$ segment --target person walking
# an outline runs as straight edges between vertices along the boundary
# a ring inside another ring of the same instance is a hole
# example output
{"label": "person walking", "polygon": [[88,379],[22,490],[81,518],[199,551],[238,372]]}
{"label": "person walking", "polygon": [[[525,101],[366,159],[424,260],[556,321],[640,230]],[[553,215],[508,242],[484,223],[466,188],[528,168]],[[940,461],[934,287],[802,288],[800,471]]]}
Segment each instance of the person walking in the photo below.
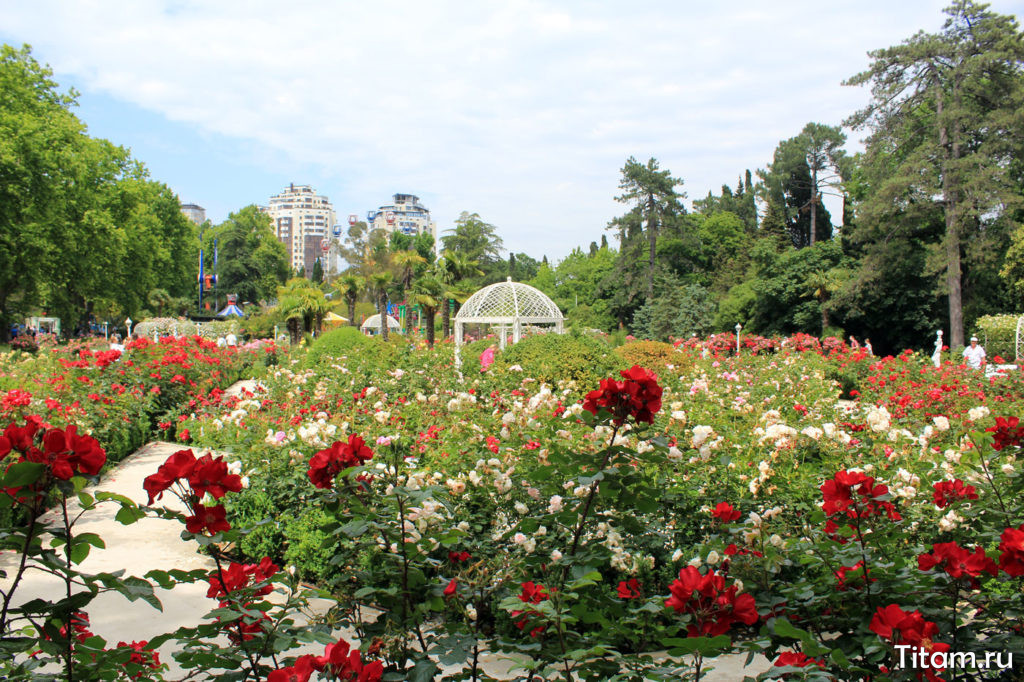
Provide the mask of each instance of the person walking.
{"label": "person walking", "polygon": [[973,369],[982,369],[986,364],[986,353],[984,347],[979,345],[977,336],[970,337],[970,345],[964,349],[963,356],[968,366]]}

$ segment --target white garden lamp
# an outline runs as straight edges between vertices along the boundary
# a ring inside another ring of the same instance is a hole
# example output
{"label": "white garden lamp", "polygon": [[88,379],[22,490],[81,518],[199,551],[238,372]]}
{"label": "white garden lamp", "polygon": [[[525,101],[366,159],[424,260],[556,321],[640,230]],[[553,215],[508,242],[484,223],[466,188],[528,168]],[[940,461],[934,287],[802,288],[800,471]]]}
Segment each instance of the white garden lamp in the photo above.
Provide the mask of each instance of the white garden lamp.
{"label": "white garden lamp", "polygon": [[131,338],[131,334],[132,326],[133,322],[130,317],[125,320],[125,321],[127,329],[127,334],[128,338]]}
{"label": "white garden lamp", "polygon": [[740,334],[742,326],[739,322],[735,327],[737,339],[736,337],[736,349],[738,355],[740,351]]}

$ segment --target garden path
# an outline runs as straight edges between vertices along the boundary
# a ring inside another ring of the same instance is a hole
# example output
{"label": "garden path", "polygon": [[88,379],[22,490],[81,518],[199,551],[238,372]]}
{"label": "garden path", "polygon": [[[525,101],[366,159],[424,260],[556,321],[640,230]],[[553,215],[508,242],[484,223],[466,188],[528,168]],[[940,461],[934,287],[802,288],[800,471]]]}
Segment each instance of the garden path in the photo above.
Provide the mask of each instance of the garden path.
{"label": "garden path", "polygon": [[[199,553],[198,543],[181,539],[182,525],[177,521],[148,517],[126,527],[115,520],[118,505],[106,503],[84,513],[76,525],[76,531],[97,533],[105,541],[106,549],[94,549],[80,567],[83,571],[93,573],[124,570],[126,575],[143,576],[152,569],[213,570],[214,564],[210,558]],[[164,609],[159,611],[142,601],[130,602],[118,593],[102,593],[88,607],[92,631],[103,637],[110,644],[152,639],[156,635],[198,625],[213,605],[206,596],[206,582],[199,584],[181,584],[171,591],[155,588]],[[109,470],[96,485],[87,487],[86,492],[94,495],[99,490],[121,494],[143,506],[148,500],[142,482],[176,451],[182,448],[181,444],[157,441],[147,444]],[[734,682],[768,669],[772,663],[762,656],[757,656],[749,667],[744,667],[746,654],[721,656],[713,662],[715,670],[701,678],[709,682]],[[28,570],[19,585],[16,602],[22,603],[34,598],[58,600],[64,588],[56,578],[39,570]],[[502,654],[483,654],[480,664],[489,674],[499,679],[510,679],[513,662]],[[172,678],[183,673],[172,658],[173,646],[166,645],[160,649],[161,661],[169,664],[168,676]],[[236,395],[257,390],[256,380],[242,380],[227,388],[226,395]],[[15,556],[9,552],[0,554],[0,567],[11,577],[16,569]],[[166,493],[158,503],[184,512],[180,500]],[[70,514],[79,514],[77,499],[69,503]],[[56,522],[58,512],[50,511],[42,518]],[[351,642],[355,643],[351,633],[341,633]],[[9,586],[10,578],[1,581],[5,590]],[[321,653],[313,649],[301,653]],[[460,669],[445,667],[446,672]]]}

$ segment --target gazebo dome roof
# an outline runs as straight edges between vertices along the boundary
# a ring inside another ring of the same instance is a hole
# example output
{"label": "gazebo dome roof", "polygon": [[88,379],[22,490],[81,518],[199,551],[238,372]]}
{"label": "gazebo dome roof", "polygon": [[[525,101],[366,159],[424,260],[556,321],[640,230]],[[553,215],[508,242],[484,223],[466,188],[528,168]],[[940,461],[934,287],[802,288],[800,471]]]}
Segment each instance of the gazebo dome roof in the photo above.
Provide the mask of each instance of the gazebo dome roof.
{"label": "gazebo dome roof", "polygon": [[539,290],[526,284],[514,282],[509,278],[504,282],[499,282],[485,287],[476,292],[462,305],[455,318],[457,322],[511,324],[517,320],[521,323],[555,323],[565,319],[558,307],[549,297]]}
{"label": "gazebo dome roof", "polygon": [[[374,314],[368,318],[362,323],[361,328],[364,329],[368,328],[375,329],[379,329],[381,326],[381,318],[380,314]],[[401,326],[395,318],[389,315],[387,316],[389,329],[399,329]]]}

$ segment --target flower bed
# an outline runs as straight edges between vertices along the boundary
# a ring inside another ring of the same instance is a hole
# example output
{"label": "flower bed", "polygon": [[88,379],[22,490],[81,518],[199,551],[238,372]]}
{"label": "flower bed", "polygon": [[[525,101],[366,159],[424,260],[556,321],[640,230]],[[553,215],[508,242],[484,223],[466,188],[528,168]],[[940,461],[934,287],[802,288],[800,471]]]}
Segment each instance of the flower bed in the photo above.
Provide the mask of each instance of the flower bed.
{"label": "flower bed", "polygon": [[[321,357],[307,368],[298,357],[268,373],[265,393],[224,404],[198,401],[176,428],[197,448],[229,452],[242,463],[237,473],[206,463],[216,481],[197,485],[198,453],[179,456],[153,483],[154,489],[181,482],[192,513],[179,518],[212,548],[229,543],[240,555],[222,555],[224,565],[261,566],[255,586],[305,577],[336,602],[323,642],[342,624],[356,630],[364,656],[380,662],[365,678],[434,679],[443,665],[463,668],[462,679],[486,679],[477,664],[482,649],[514,652],[525,657],[525,674],[592,679],[674,679],[704,672],[722,651],[761,651],[777,664],[765,677],[808,676],[823,679],[937,679],[953,651],[978,657],[1024,647],[1019,615],[1024,604],[1024,514],[1020,466],[1022,382],[1018,375],[990,380],[958,366],[931,367],[928,359],[909,353],[879,360],[834,342],[795,338],[758,342],[739,354],[722,344],[681,343],[665,360],[659,348],[657,377],[638,367],[583,388],[574,380],[547,386],[500,357],[484,372],[468,367],[464,383],[455,380],[449,350],[395,352],[376,341],[347,357]],[[260,678],[275,667],[304,680],[323,662],[286,653],[299,636],[289,629],[273,662],[260,659],[258,643],[280,636],[276,611],[255,600],[248,580],[236,599],[224,584],[219,618],[246,624],[234,660]],[[841,401],[840,375],[848,378],[855,400]],[[901,662],[901,651],[927,655],[923,664]],[[665,649],[669,657],[654,659],[642,652]],[[363,617],[369,605],[382,611],[376,619]],[[291,565],[296,577],[269,570]]]}

